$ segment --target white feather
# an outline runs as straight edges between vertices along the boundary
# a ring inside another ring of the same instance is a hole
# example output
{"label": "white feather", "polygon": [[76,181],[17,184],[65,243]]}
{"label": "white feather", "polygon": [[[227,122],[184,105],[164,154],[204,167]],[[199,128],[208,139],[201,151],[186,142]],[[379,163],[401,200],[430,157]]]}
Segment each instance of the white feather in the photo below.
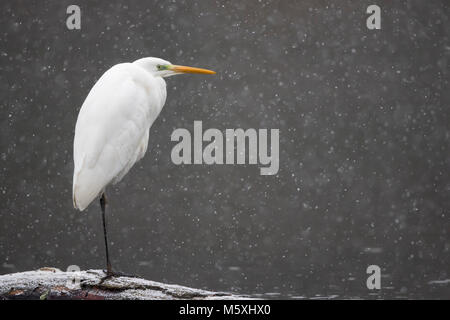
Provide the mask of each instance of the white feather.
{"label": "white feather", "polygon": [[75,207],[82,211],[96,198],[102,193],[108,184],[119,182],[135,163],[143,157],[147,149],[150,128],[162,109],[166,98],[166,85],[163,77],[155,76],[138,61],[137,62],[119,64],[106,71],[90,91],[80,110],[75,128],[74,153],[73,202]]}

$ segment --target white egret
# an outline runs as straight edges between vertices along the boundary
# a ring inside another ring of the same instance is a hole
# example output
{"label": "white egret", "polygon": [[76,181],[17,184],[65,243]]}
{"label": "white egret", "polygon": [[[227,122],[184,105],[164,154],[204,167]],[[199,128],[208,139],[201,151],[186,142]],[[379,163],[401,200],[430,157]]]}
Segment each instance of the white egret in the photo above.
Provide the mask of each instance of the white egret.
{"label": "white egret", "polygon": [[106,207],[105,189],[110,183],[114,184],[121,180],[135,163],[143,157],[147,149],[149,137],[149,129],[163,108],[166,98],[166,83],[164,77],[185,73],[216,74],[212,70],[174,65],[162,59],[151,57],[146,57],[130,63],[120,63],[108,69],[91,89],[80,110],[75,128],[74,149],[73,202],[75,208],[83,211],[95,198],[100,197],[107,265],[106,278],[115,275],[112,269],[109,257],[105,211]]}

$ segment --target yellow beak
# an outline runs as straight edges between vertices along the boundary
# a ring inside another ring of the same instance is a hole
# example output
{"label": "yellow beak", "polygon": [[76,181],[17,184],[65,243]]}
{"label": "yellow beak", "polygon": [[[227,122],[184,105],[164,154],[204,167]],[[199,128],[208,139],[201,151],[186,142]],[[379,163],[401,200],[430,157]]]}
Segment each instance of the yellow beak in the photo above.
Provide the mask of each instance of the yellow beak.
{"label": "yellow beak", "polygon": [[207,74],[216,74],[216,72],[211,70],[193,67],[176,65],[173,65],[169,67],[170,70],[181,73],[188,73]]}

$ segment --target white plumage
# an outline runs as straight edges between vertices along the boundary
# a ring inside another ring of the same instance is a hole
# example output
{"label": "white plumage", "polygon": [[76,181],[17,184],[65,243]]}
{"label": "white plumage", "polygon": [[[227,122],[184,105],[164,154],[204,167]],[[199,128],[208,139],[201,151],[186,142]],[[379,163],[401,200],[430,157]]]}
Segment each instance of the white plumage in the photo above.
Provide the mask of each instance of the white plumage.
{"label": "white plumage", "polygon": [[138,63],[124,63],[113,66],[101,77],[91,90],[82,106],[76,123],[74,143],[74,159],[73,200],[75,208],[83,210],[100,194],[109,183],[116,183],[127,173],[134,163],[143,157],[147,149],[150,127],[159,114],[165,102],[166,96],[166,84],[162,77],[155,77]]}
{"label": "white plumage", "polygon": [[108,184],[119,182],[135,163],[143,157],[147,149],[150,128],[162,109],[166,99],[166,84],[163,77],[181,73],[198,73],[213,74],[209,70],[172,65],[167,61],[157,58],[142,58],[132,63],[118,64],[106,71],[93,87],[89,93],[80,110],[75,128],[74,151],[73,202],[76,209],[83,210],[96,198],[102,193]]}

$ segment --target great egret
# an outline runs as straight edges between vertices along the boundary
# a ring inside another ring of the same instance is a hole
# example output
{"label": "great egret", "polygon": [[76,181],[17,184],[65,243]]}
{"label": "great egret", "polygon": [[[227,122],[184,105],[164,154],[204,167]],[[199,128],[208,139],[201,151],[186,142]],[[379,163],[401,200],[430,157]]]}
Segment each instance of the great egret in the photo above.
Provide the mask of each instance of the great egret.
{"label": "great egret", "polygon": [[122,179],[134,164],[144,156],[147,148],[149,136],[149,129],[163,108],[166,98],[166,83],[164,77],[185,73],[214,74],[216,72],[205,69],[174,65],[162,59],[153,57],[147,57],[128,63],[117,64],[107,70],[91,89],[80,110],[75,128],[74,149],[73,202],[75,208],[83,211],[95,198],[100,197],[106,255],[106,278],[115,275],[112,269],[109,257],[106,222],[105,214],[106,208],[105,188],[111,183],[115,184]]}

